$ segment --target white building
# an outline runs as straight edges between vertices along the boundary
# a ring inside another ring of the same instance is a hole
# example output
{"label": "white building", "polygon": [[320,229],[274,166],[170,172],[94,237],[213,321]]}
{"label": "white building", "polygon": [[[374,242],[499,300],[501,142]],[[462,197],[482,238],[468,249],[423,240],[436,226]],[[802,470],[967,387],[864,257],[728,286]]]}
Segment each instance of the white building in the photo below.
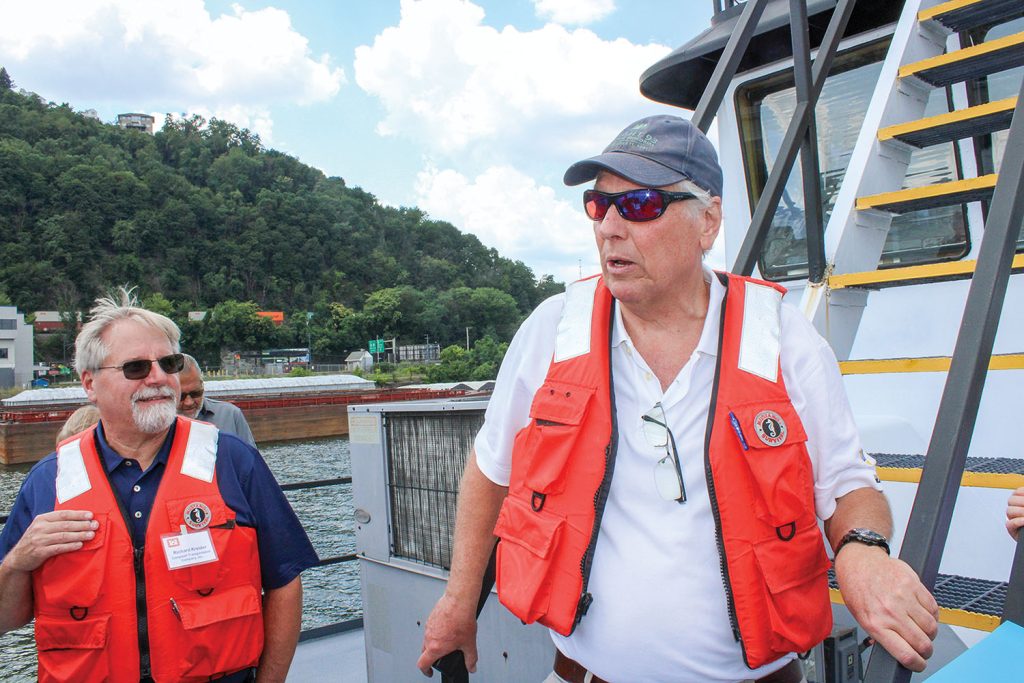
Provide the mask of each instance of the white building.
{"label": "white building", "polygon": [[24,317],[14,306],[0,306],[0,387],[5,388],[20,385],[26,385],[31,382],[33,370],[33,328],[25,323]]}
{"label": "white building", "polygon": [[346,357],[344,365],[346,370],[350,372],[357,370],[361,370],[365,372],[372,370],[374,362],[372,354],[365,350],[360,350],[352,352]]}

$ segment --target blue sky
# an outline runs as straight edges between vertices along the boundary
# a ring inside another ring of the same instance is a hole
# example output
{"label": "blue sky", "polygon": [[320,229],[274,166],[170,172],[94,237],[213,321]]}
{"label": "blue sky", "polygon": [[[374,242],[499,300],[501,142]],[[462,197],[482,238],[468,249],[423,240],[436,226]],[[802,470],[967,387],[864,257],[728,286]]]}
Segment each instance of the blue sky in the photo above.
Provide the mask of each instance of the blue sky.
{"label": "blue sky", "polygon": [[0,0],[0,60],[18,85],[55,102],[67,102],[79,110],[95,109],[103,121],[113,121],[119,112],[194,113],[226,119],[258,132],[266,144],[368,191],[389,205],[418,207],[475,235],[507,257],[523,260],[539,275],[549,273],[564,281],[597,270],[590,226],[580,207],[580,188],[565,188],[560,179],[569,163],[596,153],[628,122],[649,114],[676,110],[644,100],[637,90],[641,71],[709,26],[712,0],[395,0],[391,1],[207,0],[102,0],[29,3]]}

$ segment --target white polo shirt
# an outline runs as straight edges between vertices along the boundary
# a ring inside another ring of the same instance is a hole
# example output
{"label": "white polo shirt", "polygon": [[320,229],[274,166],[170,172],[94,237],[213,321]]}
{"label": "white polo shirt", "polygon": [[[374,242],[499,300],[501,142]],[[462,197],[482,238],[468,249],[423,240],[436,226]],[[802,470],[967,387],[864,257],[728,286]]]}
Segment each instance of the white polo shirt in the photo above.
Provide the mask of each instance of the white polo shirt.
{"label": "white polo shirt", "polygon": [[[615,402],[619,436],[614,470],[588,587],[595,600],[571,637],[551,633],[558,649],[605,680],[660,683],[667,681],[733,682],[761,676],[780,667],[782,661],[752,671],[744,664],[740,647],[732,635],[705,477],[703,448],[718,347],[724,285],[705,267],[705,280],[711,283],[709,308],[697,348],[666,391],[631,342],[616,305],[612,345]],[[786,303],[781,314],[781,367],[789,395],[808,436],[807,445],[814,471],[816,512],[822,520],[832,516],[837,498],[860,487],[880,488],[872,464],[865,460],[833,352],[807,320]],[[521,326],[505,356],[482,428],[474,442],[480,471],[497,484],[509,485],[513,436],[528,423],[531,400],[545,378],[554,348],[555,332],[562,310],[564,294],[544,301]],[[660,401],[675,438],[688,499],[684,505],[662,499],[655,488],[654,465],[666,452],[649,444],[643,434],[641,416]]]}

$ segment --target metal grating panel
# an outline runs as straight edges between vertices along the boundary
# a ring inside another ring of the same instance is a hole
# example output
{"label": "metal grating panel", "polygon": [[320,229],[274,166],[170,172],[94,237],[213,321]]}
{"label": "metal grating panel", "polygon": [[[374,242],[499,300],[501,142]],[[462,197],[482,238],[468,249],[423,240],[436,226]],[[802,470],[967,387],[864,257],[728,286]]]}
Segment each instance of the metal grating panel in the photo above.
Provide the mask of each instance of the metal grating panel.
{"label": "metal grating panel", "polygon": [[[940,607],[951,610],[961,610],[989,616],[999,617],[1002,613],[1007,591],[1007,583],[952,574],[938,574],[933,593]],[[828,569],[829,587],[833,589],[839,589],[833,568]]]}
{"label": "metal grating panel", "polygon": [[[1001,474],[1024,474],[1024,459],[1001,457],[993,458],[972,456],[966,459],[965,472]],[[895,468],[912,468],[919,469],[923,467],[925,459],[925,455],[915,454],[892,454],[878,453],[872,455],[876,460],[878,467]]]}
{"label": "metal grating panel", "polygon": [[384,422],[387,453],[388,489],[391,523],[391,551],[393,556],[444,569],[450,569],[452,540],[459,482],[476,433],[483,424],[484,412],[480,410],[413,413],[388,413]]}

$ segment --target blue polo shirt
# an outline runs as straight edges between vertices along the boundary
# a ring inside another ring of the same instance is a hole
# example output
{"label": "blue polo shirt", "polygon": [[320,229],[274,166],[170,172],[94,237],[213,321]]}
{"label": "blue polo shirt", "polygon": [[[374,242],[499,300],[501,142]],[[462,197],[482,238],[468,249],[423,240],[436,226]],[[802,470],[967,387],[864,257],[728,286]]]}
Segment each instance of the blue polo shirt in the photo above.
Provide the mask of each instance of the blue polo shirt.
{"label": "blue polo shirt", "polygon": [[[224,502],[236,513],[236,524],[256,528],[263,588],[271,590],[286,585],[306,569],[317,564],[318,558],[301,524],[259,452],[233,435],[220,431],[218,441],[216,466],[217,480]],[[175,431],[172,425],[152,465],[143,473],[137,461],[122,457],[106,442],[101,423],[95,432],[97,445],[114,491],[128,513],[135,546],[143,546],[149,516],[168,458]],[[34,466],[23,483],[0,538],[0,562],[19,540],[35,516],[53,511],[55,506],[56,454],[52,453]]]}

